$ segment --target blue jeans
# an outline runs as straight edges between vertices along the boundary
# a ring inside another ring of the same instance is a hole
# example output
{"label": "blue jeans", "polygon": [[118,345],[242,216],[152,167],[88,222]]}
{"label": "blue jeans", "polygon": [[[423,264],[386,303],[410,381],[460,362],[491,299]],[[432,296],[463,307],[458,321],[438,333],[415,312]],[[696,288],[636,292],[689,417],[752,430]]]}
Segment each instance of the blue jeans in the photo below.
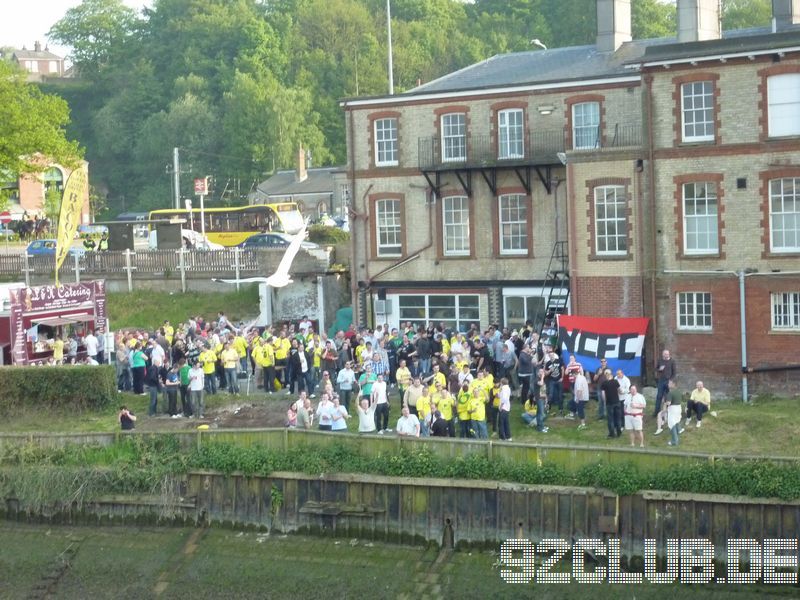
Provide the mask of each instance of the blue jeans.
{"label": "blue jeans", "polygon": [[669,380],[659,380],[657,383],[657,394],[655,404],[655,410],[653,416],[657,416],[660,411],[663,398],[668,394],[669,390]]}
{"label": "blue jeans", "polygon": [[547,382],[548,396],[551,407],[558,407],[563,413],[563,386],[561,381],[548,380]]}
{"label": "blue jeans", "polygon": [[460,435],[461,438],[467,438],[471,437],[471,420],[463,420],[459,419]]}
{"label": "blue jeans", "polygon": [[509,419],[509,412],[502,410],[499,413],[499,436],[501,440],[506,440],[511,438],[511,435]]}
{"label": "blue jeans", "polygon": [[422,375],[429,373],[431,370],[431,357],[426,359],[419,359],[419,374]]}
{"label": "blue jeans", "polygon": [[157,412],[157,407],[159,391],[159,387],[155,386],[148,386],[149,396],[150,394],[149,416],[155,416]]}
{"label": "blue jeans", "polygon": [[239,390],[237,378],[237,372],[236,368],[225,368],[225,374],[226,380],[228,393],[233,394],[238,394]]}
{"label": "blue jeans", "polygon": [[671,441],[673,446],[677,446],[679,443],[679,435],[680,421],[670,429]]}
{"label": "blue jeans", "polygon": [[488,432],[487,425],[486,421],[471,420],[472,424],[475,431],[478,439],[488,439]]}
{"label": "blue jeans", "polygon": [[598,397],[598,418],[600,419],[605,418],[606,412],[606,405],[605,398],[602,392],[598,390],[597,399]]}
{"label": "blue jeans", "polygon": [[217,393],[217,379],[214,373],[209,374],[204,374],[204,379],[205,391],[209,394],[213,395]]}
{"label": "blue jeans", "polygon": [[545,400],[537,395],[537,413],[536,417],[537,425],[537,430],[542,431],[544,427],[545,415]]}
{"label": "blue jeans", "polygon": [[537,415],[532,415],[526,412],[523,412],[521,416],[526,425],[530,425],[532,423],[537,420]]}

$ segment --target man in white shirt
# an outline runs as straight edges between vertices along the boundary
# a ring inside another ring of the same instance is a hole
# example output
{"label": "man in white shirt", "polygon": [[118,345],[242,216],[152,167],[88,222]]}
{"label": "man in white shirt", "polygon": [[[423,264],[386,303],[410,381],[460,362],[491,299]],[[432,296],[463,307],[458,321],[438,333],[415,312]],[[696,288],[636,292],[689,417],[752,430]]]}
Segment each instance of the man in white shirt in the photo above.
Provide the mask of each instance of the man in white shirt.
{"label": "man in white shirt", "polygon": [[643,422],[643,415],[646,405],[646,401],[643,395],[639,393],[636,386],[630,386],[630,391],[624,404],[625,424],[625,429],[629,430],[630,434],[630,445],[633,447],[637,438],[639,439],[639,447],[644,447]]}
{"label": "man in white shirt", "polygon": [[372,385],[371,396],[371,404],[376,404],[375,417],[375,424],[379,434],[392,431],[388,428],[389,412],[389,408],[387,392],[387,385],[382,374],[377,376],[377,381]]}
{"label": "man in white shirt", "polygon": [[403,406],[402,411],[402,416],[398,419],[397,426],[397,432],[399,436],[408,437],[419,437],[420,433],[420,422],[416,416],[410,414],[408,406]]}
{"label": "man in white shirt", "polygon": [[[619,396],[620,404],[624,413],[624,408],[630,400],[631,392],[631,382],[621,369],[617,369],[616,374],[616,379],[619,383]],[[623,423],[619,423],[619,430],[623,429],[624,421],[623,418]],[[619,414],[623,417],[622,413]]]}
{"label": "man in white shirt", "polygon": [[91,329],[87,334],[83,339],[83,343],[86,349],[88,357],[92,359],[97,365],[98,341],[94,335]]}
{"label": "man in white shirt", "polygon": [[204,398],[205,376],[200,362],[194,362],[189,372],[189,382],[190,402],[189,411],[194,418],[203,417],[204,413]]}
{"label": "man in white shirt", "polygon": [[367,399],[362,399],[359,406],[357,408],[359,419],[359,427],[358,429],[359,433],[372,433],[376,431],[375,418],[374,418],[376,406],[375,404],[370,404]]}
{"label": "man in white shirt", "polygon": [[304,315],[301,320],[298,326],[299,331],[303,333],[304,337],[308,333],[308,329],[312,326],[312,324],[307,315]]}

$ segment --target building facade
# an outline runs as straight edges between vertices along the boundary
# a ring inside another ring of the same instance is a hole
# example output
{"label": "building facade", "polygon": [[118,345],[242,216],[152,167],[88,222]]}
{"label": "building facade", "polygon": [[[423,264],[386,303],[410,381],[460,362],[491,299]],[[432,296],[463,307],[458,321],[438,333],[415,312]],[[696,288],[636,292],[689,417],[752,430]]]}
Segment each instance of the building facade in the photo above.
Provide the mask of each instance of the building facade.
{"label": "building facade", "polygon": [[64,58],[50,52],[48,47],[42,48],[41,43],[36,40],[33,51],[24,48],[20,50],[14,50],[11,56],[12,61],[28,72],[28,81],[41,81],[48,77],[61,77],[65,76],[66,70],[64,64]]}
{"label": "building facade", "polygon": [[499,55],[396,96],[343,100],[347,127],[353,261],[353,299],[356,318],[362,322],[444,321],[449,326],[498,323],[513,328],[564,310],[585,316],[651,316],[645,362],[650,366],[665,347],[673,351],[686,384],[699,376],[718,389],[738,388],[743,369],[767,373],[750,375],[750,387],[778,387],[800,380],[797,351],[800,347],[800,28],[796,1],[775,0],[773,28],[721,33],[716,0],[678,0],[677,34],[670,39],[632,40],[629,0],[597,0],[598,32],[595,45]]}

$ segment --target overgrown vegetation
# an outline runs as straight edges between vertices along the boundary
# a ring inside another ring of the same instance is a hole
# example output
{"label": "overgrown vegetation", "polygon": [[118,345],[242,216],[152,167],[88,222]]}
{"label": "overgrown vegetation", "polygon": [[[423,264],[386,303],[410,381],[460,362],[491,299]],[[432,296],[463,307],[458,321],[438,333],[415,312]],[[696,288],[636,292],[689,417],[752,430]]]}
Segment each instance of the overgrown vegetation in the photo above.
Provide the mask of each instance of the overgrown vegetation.
{"label": "overgrown vegetation", "polygon": [[87,409],[97,410],[108,406],[117,395],[115,369],[110,366],[73,366],[64,368],[18,367],[0,369],[0,414],[7,415],[27,409],[34,409],[41,414],[42,419],[48,418],[47,411],[55,409],[67,409],[71,411],[81,411]]}
{"label": "overgrown vegetation", "polygon": [[172,436],[145,437],[135,436],[109,446],[69,446],[57,449],[29,445],[3,448],[0,454],[0,496],[19,498],[25,506],[42,507],[61,502],[78,504],[101,493],[142,493],[168,496],[175,487],[175,479],[190,470],[214,470],[229,474],[234,472],[265,476],[277,471],[295,471],[315,475],[330,473],[358,473],[389,476],[492,480],[529,484],[593,487],[604,488],[625,496],[642,490],[655,490],[772,498],[789,501],[800,498],[800,465],[779,465],[766,461],[721,461],[713,463],[688,459],[685,464],[646,472],[632,465],[592,464],[573,471],[557,466],[494,460],[478,454],[450,459],[440,458],[424,449],[368,457],[355,449],[338,443],[326,448],[302,446],[288,451],[274,450],[258,445],[244,447],[226,443],[211,443],[187,452],[180,449],[177,439]]}
{"label": "overgrown vegetation", "polygon": [[258,285],[243,285],[239,291],[230,291],[220,286],[220,292],[212,294],[190,292],[186,294],[147,290],[135,290],[130,293],[107,293],[107,305],[109,317],[114,329],[139,328],[152,330],[161,326],[165,318],[175,325],[186,320],[190,315],[195,316],[199,315],[212,320],[216,318],[217,312],[221,310],[233,321],[245,320],[255,317],[258,313]]}
{"label": "overgrown vegetation", "polygon": [[308,234],[309,241],[322,245],[335,244],[348,241],[351,238],[349,233],[337,227],[326,226],[322,225],[314,225],[309,227]]}

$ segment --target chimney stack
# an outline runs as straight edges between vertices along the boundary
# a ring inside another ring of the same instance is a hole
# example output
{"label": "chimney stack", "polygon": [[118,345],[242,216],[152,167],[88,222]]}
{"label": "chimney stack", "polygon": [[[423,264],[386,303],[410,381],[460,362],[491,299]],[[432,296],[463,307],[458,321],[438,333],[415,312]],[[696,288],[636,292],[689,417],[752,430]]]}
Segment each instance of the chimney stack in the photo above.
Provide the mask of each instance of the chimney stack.
{"label": "chimney stack", "polygon": [[792,26],[800,24],[800,0],[772,0],[772,11],[775,31],[782,31],[791,28]]}
{"label": "chimney stack", "polygon": [[41,52],[41,45],[39,41],[35,41],[34,47],[34,51],[37,52]]}
{"label": "chimney stack", "polygon": [[299,183],[305,181],[308,177],[306,165],[306,154],[301,144],[299,148],[297,155],[297,163],[295,181]]}
{"label": "chimney stack", "polygon": [[683,43],[720,39],[721,35],[719,0],[677,0],[678,42]]}
{"label": "chimney stack", "polygon": [[631,14],[631,0],[597,0],[596,4],[597,16],[597,32],[596,47],[598,52],[614,52],[625,42],[631,41],[632,37]]}

